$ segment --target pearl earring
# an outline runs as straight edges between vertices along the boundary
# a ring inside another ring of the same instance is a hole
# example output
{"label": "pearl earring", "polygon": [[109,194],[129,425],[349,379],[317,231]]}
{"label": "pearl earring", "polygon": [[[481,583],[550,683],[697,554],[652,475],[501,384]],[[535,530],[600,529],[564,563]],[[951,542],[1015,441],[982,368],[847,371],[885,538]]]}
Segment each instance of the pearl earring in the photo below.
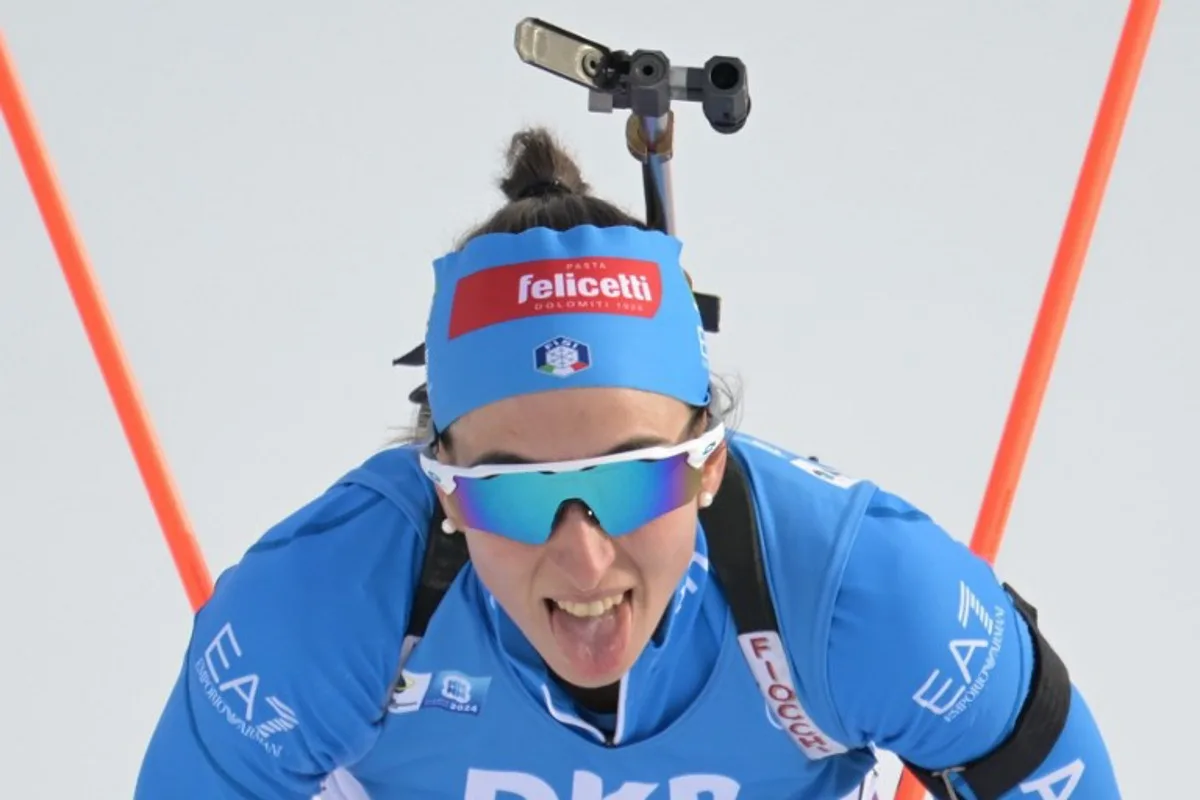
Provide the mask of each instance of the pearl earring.
{"label": "pearl earring", "polygon": [[699,504],[701,508],[707,508],[711,506],[714,500],[714,495],[710,492],[705,491],[700,493],[699,500]]}
{"label": "pearl earring", "polygon": [[441,529],[444,534],[451,535],[457,532],[457,529],[454,522],[448,518],[444,518],[441,524]]}

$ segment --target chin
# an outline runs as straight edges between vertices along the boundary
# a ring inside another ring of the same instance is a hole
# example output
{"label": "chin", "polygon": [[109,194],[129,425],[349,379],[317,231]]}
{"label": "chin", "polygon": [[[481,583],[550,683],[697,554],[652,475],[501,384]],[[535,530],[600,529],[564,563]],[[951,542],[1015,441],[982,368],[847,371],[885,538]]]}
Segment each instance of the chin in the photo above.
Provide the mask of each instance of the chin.
{"label": "chin", "polygon": [[568,683],[583,689],[597,689],[614,684],[619,682],[629,670],[630,665],[625,666],[621,669],[604,673],[591,673],[575,672],[564,664],[562,670],[555,668],[555,673],[562,679]]}
{"label": "chin", "polygon": [[[600,670],[581,669],[562,654],[554,650],[554,660],[546,659],[553,672],[561,679],[572,685],[585,689],[597,689],[617,683],[630,671],[647,644],[647,641],[631,642],[628,650],[617,664],[608,669]],[[555,649],[555,644],[551,641],[548,646]]]}

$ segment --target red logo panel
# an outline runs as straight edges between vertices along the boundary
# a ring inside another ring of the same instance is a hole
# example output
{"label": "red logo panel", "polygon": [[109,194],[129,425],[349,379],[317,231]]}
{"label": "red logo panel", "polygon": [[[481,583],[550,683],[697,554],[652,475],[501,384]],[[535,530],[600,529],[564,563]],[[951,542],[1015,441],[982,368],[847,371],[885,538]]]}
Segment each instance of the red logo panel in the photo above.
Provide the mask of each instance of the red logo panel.
{"label": "red logo panel", "polygon": [[563,313],[600,313],[651,318],[657,313],[661,302],[661,276],[657,262],[631,259],[599,257],[532,261],[486,269],[463,278],[455,287],[450,316],[449,339],[492,325],[533,316]]}

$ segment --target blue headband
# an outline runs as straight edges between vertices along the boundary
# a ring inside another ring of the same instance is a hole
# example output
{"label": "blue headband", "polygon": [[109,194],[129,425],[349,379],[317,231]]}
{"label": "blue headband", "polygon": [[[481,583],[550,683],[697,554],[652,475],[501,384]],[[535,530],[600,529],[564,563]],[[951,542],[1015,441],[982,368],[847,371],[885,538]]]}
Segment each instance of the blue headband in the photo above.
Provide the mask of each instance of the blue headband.
{"label": "blue headband", "polygon": [[629,227],[600,228],[586,224],[563,232],[540,227],[517,234],[485,234],[434,263],[435,289],[426,337],[428,392],[434,424],[440,431],[471,410],[507,397],[570,387],[626,387],[662,394],[699,407],[709,400],[708,362],[701,318],[679,258],[682,244],[671,235]]}

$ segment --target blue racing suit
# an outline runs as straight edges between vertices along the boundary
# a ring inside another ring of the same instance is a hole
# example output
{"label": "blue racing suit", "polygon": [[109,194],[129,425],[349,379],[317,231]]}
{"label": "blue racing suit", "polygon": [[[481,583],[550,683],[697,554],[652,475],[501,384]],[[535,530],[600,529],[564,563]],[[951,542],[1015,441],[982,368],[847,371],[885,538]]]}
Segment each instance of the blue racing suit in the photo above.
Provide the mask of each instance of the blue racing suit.
{"label": "blue racing suit", "polygon": [[[866,480],[855,480],[744,435],[730,434],[730,455],[744,467],[758,515],[768,582],[777,610],[783,654],[764,641],[740,642],[719,583],[710,579],[706,533],[698,528],[693,562],[659,631],[622,682],[617,712],[607,718],[576,706],[468,565],[457,575],[415,648],[404,637],[436,496],[409,446],[379,452],[264,535],[217,583],[213,597],[197,614],[183,667],[147,750],[136,789],[136,800],[211,798],[306,798],[351,790],[372,800],[459,798],[474,800],[773,800],[853,797],[874,766],[876,747],[930,769],[955,766],[987,754],[1008,737],[1029,691],[1033,669],[1031,633],[989,566],[912,505]],[[1051,754],[1005,800],[1116,800],[1120,795],[1102,737],[1079,691],[1073,687],[1067,724]],[[798,743],[773,712],[754,678],[758,669],[789,669],[806,728]]]}

